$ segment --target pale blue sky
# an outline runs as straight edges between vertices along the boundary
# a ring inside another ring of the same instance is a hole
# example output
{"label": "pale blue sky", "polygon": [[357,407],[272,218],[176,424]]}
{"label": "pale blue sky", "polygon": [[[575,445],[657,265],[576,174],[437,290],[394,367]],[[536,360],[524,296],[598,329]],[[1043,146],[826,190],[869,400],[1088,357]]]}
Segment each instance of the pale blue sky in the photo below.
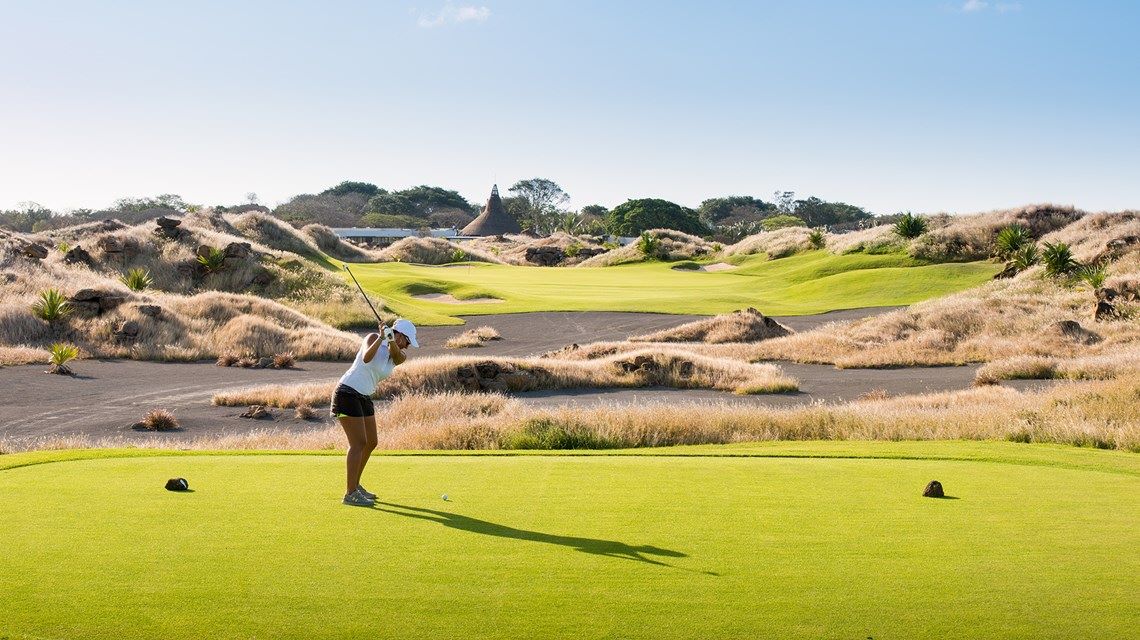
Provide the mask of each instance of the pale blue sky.
{"label": "pale blue sky", "polygon": [[538,176],[556,179],[573,197],[572,205],[619,203],[630,197],[662,197],[692,206],[713,195],[746,194],[767,198],[778,188],[859,204],[881,214],[900,210],[968,212],[1050,200],[1096,210],[1140,207],[1140,2],[906,0],[741,2],[421,0],[102,2],[0,2],[0,209],[30,199],[55,208],[109,205],[116,197],[177,193],[193,203],[236,203],[252,190],[271,204],[348,179],[367,180],[391,189],[424,183],[455,188],[471,200],[483,200],[491,184]]}

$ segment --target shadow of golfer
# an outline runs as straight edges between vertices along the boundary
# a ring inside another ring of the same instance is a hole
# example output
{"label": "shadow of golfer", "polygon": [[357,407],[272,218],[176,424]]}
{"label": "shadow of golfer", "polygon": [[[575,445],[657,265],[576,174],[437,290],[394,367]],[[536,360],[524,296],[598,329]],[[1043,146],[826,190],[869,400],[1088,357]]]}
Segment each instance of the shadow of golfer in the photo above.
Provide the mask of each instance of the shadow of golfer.
{"label": "shadow of golfer", "polygon": [[[554,535],[510,527],[453,513],[390,503],[376,502],[377,510],[397,515],[435,522],[448,527],[485,535],[566,546],[586,553],[638,561],[656,565],[670,567],[674,566],[646,556],[656,556],[674,558],[688,557],[686,553],[647,545],[633,546],[623,542],[582,537]],[[381,508],[380,504],[391,508]]]}

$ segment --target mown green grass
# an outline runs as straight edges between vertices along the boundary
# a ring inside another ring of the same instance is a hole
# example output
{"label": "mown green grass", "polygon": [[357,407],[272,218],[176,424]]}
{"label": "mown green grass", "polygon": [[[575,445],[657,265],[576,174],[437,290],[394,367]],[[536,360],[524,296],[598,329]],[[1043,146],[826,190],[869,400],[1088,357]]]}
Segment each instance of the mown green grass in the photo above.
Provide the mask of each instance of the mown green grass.
{"label": "mown green grass", "polygon": [[[1126,638],[1140,623],[1137,607],[1140,481],[1135,454],[1007,443],[804,443],[800,442],[577,455],[388,455],[375,458],[364,481],[385,502],[376,509],[344,508],[337,499],[343,461],[337,455],[150,455],[139,451],[50,452],[0,457],[0,535],[0,638],[99,638],[546,637]],[[937,477],[957,500],[930,500],[918,496],[926,482]],[[171,476],[186,476],[195,492],[177,495],[161,489]]]}
{"label": "mown green grass", "polygon": [[[718,272],[700,272],[673,269],[672,263],[652,262],[601,268],[548,268],[470,263],[442,267],[393,263],[351,265],[364,288],[381,298],[391,310],[422,324],[461,324],[455,316],[544,311],[626,311],[713,315],[753,306],[770,315],[801,315],[858,307],[904,305],[976,286],[991,278],[1000,268],[991,262],[928,264],[901,254],[875,255],[858,254],[838,255],[816,251],[770,261],[759,255],[737,259],[738,269]],[[413,297],[425,293],[449,293],[460,299],[494,297],[503,302],[455,304],[433,302]]]}

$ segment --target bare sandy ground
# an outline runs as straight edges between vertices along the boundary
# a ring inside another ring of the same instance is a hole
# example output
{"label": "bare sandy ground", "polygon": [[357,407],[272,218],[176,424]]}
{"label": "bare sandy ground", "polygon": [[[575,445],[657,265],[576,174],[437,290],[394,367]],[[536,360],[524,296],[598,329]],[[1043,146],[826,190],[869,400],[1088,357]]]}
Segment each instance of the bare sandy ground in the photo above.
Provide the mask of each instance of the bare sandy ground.
{"label": "bare sandy ground", "polygon": [[[244,408],[210,407],[210,398],[218,391],[247,385],[335,380],[347,366],[340,362],[302,362],[293,370],[256,370],[218,367],[211,363],[163,363],[109,360],[79,362],[74,366],[79,375],[73,378],[44,374],[46,366],[32,365],[0,369],[0,439],[22,440],[83,434],[95,437],[125,437],[133,441],[177,441],[204,436],[248,431],[257,428],[277,428],[303,432],[329,420],[322,409],[317,420],[295,420],[292,410],[276,410],[274,420],[248,420],[237,417]],[[783,363],[781,367],[801,381],[800,393],[743,397],[714,391],[661,388],[609,390],[583,389],[534,392],[517,396],[526,402],[546,407],[567,404],[674,402],[700,401],[785,406],[816,402],[843,402],[877,389],[896,395],[969,388],[976,367],[953,367],[880,370],[837,370],[830,366]],[[443,354],[525,356],[559,348],[571,343],[624,339],[630,335],[660,330],[691,321],[697,316],[621,313],[534,313],[468,317],[468,326],[421,328],[419,357]],[[446,350],[441,346],[448,338],[481,324],[495,327],[504,338],[479,349]],[[182,431],[171,434],[136,432],[128,427],[156,407],[171,410],[181,422]],[[883,311],[863,309],[810,316],[778,318],[782,323],[801,331],[831,321],[851,319]],[[1015,386],[1039,386],[1046,383],[1024,382]]]}

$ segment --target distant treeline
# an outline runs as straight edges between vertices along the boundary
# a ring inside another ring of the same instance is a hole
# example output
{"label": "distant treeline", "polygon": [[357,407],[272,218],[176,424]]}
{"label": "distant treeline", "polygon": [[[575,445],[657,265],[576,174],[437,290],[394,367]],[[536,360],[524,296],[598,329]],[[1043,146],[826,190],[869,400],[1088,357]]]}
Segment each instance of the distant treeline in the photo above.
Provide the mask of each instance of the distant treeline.
{"label": "distant treeline", "polygon": [[[657,198],[631,199],[611,209],[595,203],[575,211],[564,207],[570,196],[554,181],[540,177],[516,182],[503,195],[504,208],[526,230],[540,236],[559,231],[600,235],[632,236],[651,228],[666,228],[729,242],[763,231],[792,226],[854,228],[868,224],[876,217],[861,207],[840,202],[830,202],[814,197],[797,199],[793,192],[777,191],[770,202],[751,196],[727,196],[706,199],[695,209]],[[471,203],[454,190],[424,185],[393,191],[363,181],[346,181],[315,194],[300,194],[272,209],[259,204],[256,194],[249,193],[245,203],[230,206],[216,205],[211,208],[223,212],[264,211],[298,227],[313,223],[334,227],[463,228],[479,214],[483,203]],[[122,198],[108,208],[53,211],[34,203],[22,203],[17,209],[0,211],[0,227],[23,232],[36,232],[110,218],[133,224],[166,215],[180,215],[203,207],[185,202],[179,195],[166,194],[148,198]]]}

